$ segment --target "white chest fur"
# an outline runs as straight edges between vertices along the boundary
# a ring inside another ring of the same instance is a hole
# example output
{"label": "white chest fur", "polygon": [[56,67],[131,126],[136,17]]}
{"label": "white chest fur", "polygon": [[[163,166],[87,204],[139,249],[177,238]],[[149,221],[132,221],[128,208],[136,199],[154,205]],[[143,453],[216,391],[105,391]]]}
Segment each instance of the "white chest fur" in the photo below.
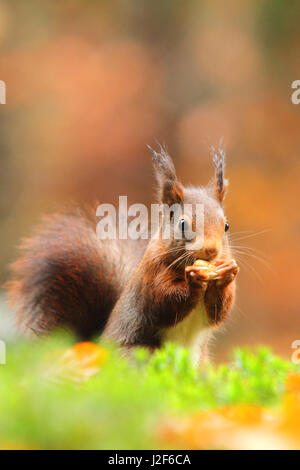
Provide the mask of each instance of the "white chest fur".
{"label": "white chest fur", "polygon": [[199,303],[197,307],[182,321],[175,326],[165,330],[163,338],[163,342],[168,342],[175,343],[189,350],[193,363],[197,364],[200,362],[204,346],[205,346],[211,334],[207,317],[203,303]]}

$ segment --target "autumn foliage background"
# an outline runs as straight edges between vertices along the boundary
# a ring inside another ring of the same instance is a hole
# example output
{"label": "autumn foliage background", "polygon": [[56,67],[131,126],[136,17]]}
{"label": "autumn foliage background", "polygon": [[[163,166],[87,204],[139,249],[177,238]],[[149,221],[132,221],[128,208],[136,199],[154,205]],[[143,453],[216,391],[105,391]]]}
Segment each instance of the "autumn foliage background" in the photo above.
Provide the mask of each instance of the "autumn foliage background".
{"label": "autumn foliage background", "polygon": [[[227,174],[231,183],[226,205],[231,232],[242,232],[237,238],[259,233],[237,242],[257,250],[241,257],[242,261],[236,309],[223,334],[217,339],[214,351],[216,358],[224,360],[233,345],[265,343],[286,357],[291,356],[291,342],[300,337],[299,294],[299,195],[300,107],[291,103],[291,82],[299,78],[300,3],[296,1],[275,0],[215,1],[202,0],[124,1],[67,0],[63,2],[6,0],[0,2],[0,78],[7,84],[7,104],[0,107],[0,227],[1,239],[0,256],[1,280],[5,281],[8,274],[7,266],[16,254],[16,245],[21,237],[29,234],[42,215],[72,201],[117,202],[118,196],[127,194],[130,202],[151,203],[153,187],[150,158],[145,144],[155,145],[155,139],[166,144],[176,163],[178,174],[185,183],[206,183],[212,174],[209,146],[217,144],[222,136],[228,157]],[[267,257],[267,266],[255,257]]]}

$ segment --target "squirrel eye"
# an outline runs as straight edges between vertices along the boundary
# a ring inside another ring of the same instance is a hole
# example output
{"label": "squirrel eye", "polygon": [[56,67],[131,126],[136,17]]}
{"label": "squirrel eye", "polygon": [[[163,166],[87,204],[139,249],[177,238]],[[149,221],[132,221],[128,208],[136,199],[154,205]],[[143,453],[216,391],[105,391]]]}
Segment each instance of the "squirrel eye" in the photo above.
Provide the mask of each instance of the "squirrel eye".
{"label": "squirrel eye", "polygon": [[186,240],[191,240],[193,239],[195,235],[192,230],[192,225],[190,221],[183,218],[179,220],[178,225],[178,229],[180,230],[180,234],[179,238],[181,239],[183,238]]}
{"label": "squirrel eye", "polygon": [[182,232],[185,232],[187,229],[188,225],[185,219],[181,219],[179,222],[179,227]]}
{"label": "squirrel eye", "polygon": [[226,221],[225,226],[225,231],[226,233],[229,229],[229,225]]}

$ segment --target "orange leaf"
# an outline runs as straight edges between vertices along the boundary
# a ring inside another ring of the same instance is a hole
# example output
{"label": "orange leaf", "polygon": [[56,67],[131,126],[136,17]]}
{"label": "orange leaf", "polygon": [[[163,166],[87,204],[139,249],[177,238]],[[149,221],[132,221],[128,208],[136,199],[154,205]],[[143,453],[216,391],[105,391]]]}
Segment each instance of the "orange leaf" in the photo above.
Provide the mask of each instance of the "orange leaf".
{"label": "orange leaf", "polygon": [[86,380],[96,374],[100,369],[100,368],[105,362],[107,358],[107,351],[106,351],[95,344],[90,342],[82,342],[74,345],[63,353],[50,369],[50,375],[51,375],[60,380],[69,379],[75,382],[81,382]]}

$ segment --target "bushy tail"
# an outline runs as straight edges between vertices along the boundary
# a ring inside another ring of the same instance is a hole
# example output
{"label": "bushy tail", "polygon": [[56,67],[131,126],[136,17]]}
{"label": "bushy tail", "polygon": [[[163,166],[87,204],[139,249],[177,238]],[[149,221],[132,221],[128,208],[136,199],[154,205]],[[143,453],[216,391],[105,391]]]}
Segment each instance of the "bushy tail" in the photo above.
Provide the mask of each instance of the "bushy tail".
{"label": "bushy tail", "polygon": [[123,288],[121,261],[117,246],[111,246],[115,242],[107,240],[100,242],[96,237],[96,224],[81,213],[61,214],[46,218],[33,237],[24,241],[21,247],[21,256],[12,266],[12,279],[7,285],[10,303],[16,307],[18,325],[26,330],[30,329],[37,334],[50,331],[58,327],[66,327],[70,329],[81,339],[86,339],[98,334],[103,330],[109,315]]}

